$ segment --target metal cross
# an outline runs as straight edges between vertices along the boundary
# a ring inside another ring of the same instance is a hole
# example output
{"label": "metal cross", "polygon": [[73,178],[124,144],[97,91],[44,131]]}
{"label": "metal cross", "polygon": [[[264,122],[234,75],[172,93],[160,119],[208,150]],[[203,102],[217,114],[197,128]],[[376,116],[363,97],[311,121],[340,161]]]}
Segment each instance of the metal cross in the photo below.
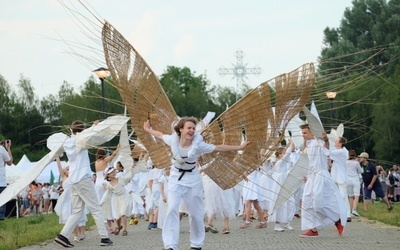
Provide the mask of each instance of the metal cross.
{"label": "metal cross", "polygon": [[220,67],[218,71],[219,75],[223,76],[226,75],[232,75],[234,76],[232,77],[237,79],[236,93],[236,100],[238,99],[238,95],[240,88],[244,83],[244,78],[248,79],[247,78],[246,74],[251,74],[258,75],[262,73],[262,69],[258,66],[257,66],[253,68],[246,68],[247,64],[243,66],[243,62],[244,52],[240,49],[239,49],[235,52],[237,61],[236,65],[233,65],[233,68]]}

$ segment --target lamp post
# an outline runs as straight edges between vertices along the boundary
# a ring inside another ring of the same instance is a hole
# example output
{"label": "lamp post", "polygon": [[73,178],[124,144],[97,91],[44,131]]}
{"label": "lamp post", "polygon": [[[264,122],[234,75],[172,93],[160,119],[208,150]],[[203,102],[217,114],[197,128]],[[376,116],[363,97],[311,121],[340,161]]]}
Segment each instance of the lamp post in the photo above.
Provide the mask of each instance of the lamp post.
{"label": "lamp post", "polygon": [[97,69],[92,72],[95,72],[98,78],[99,78],[101,82],[101,86],[102,104],[102,119],[105,119],[105,107],[104,90],[104,82],[105,78],[109,75],[109,73],[108,69],[101,67]]}
{"label": "lamp post", "polygon": [[331,101],[330,104],[330,118],[331,128],[333,128],[333,101],[335,98],[337,94],[337,92],[326,92],[326,94],[327,98]]}

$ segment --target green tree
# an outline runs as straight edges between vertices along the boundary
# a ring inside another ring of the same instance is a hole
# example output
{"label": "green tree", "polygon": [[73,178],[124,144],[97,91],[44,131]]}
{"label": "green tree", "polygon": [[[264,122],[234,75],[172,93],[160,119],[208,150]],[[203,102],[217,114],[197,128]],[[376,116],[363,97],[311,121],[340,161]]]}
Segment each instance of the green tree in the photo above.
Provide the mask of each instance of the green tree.
{"label": "green tree", "polygon": [[201,118],[209,111],[214,111],[218,108],[212,100],[212,94],[215,89],[206,78],[204,75],[196,76],[188,67],[181,68],[173,66],[168,66],[166,71],[160,76],[160,82],[178,116],[193,116]]}

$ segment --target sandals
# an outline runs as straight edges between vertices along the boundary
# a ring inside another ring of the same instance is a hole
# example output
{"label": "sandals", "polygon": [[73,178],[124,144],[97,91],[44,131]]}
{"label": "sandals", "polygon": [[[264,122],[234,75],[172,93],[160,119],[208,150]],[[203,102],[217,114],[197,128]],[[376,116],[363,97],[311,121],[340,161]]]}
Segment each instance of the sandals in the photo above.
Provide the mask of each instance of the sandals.
{"label": "sandals", "polygon": [[128,234],[127,230],[123,230],[122,235],[123,236],[127,236]]}
{"label": "sandals", "polygon": [[229,234],[230,232],[229,227],[225,228],[224,228],[222,232],[224,234]]}
{"label": "sandals", "polygon": [[256,230],[257,229],[267,228],[267,223],[265,222],[266,223],[260,222],[259,225],[255,226]]}
{"label": "sandals", "polygon": [[122,228],[122,226],[118,227],[120,228],[116,227],[114,230],[114,235],[118,235],[120,231]]}
{"label": "sandals", "polygon": [[389,206],[391,207],[387,208],[388,212],[391,212],[393,210],[393,206]]}

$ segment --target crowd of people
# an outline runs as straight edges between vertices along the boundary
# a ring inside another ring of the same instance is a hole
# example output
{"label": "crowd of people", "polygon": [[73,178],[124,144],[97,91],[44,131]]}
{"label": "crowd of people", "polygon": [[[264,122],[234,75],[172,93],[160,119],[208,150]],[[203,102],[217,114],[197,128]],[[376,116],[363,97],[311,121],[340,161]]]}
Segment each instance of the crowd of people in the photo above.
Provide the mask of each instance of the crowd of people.
{"label": "crowd of people", "polygon": [[[123,166],[121,161],[112,163],[119,151],[119,147],[109,156],[105,149],[99,148],[96,155],[95,174],[91,170],[87,149],[76,153],[75,146],[75,135],[84,130],[84,123],[76,120],[72,125],[72,137],[65,142],[64,148],[68,158],[68,166],[62,167],[58,157],[57,161],[62,181],[59,185],[42,184],[34,182],[20,192],[20,215],[25,216],[43,213],[56,212],[64,227],[54,241],[67,248],[75,246],[69,240],[72,234],[74,244],[85,239],[85,226],[87,219],[87,213],[91,213],[96,223],[101,240],[99,245],[104,246],[114,244],[109,238],[109,234],[128,236],[127,225],[136,225],[141,217],[149,221],[148,230],[162,230],[163,249],[178,249],[180,230],[179,222],[185,214],[189,216],[191,249],[201,249],[207,232],[230,234],[229,221],[237,217],[243,217],[243,225],[239,228],[244,230],[252,226],[254,219],[258,221],[253,227],[261,230],[267,228],[267,223],[273,223],[276,233],[294,229],[290,222],[296,217],[301,219],[301,237],[318,237],[318,230],[331,226],[335,226],[339,235],[343,234],[347,222],[351,222],[352,216],[359,216],[357,206],[362,196],[365,212],[376,197],[386,203],[389,213],[393,208],[391,204],[398,199],[393,191],[399,186],[400,174],[397,164],[387,172],[380,165],[376,166],[369,159],[368,153],[364,152],[358,155],[354,150],[348,151],[345,146],[347,140],[343,137],[336,138],[333,149],[329,147],[329,140],[326,134],[314,135],[307,123],[301,127],[304,145],[295,145],[291,139],[276,151],[275,155],[267,160],[256,170],[231,189],[223,190],[202,170],[208,166],[197,166],[197,158],[202,154],[218,151],[235,151],[244,149],[251,142],[245,141],[240,145],[214,145],[203,142],[202,136],[196,133],[197,119],[190,117],[184,117],[177,123],[171,136],[153,129],[148,121],[143,126],[144,130],[169,145],[173,155],[173,165],[163,169],[154,167],[148,153],[144,151],[132,166]],[[305,176],[298,176],[304,181],[283,202],[278,204],[282,187],[287,176],[294,168],[299,167],[297,163],[302,156],[307,159],[308,165]],[[216,219],[224,220],[224,229],[217,229],[212,223]],[[144,170],[134,174],[135,164],[145,164]]]}

